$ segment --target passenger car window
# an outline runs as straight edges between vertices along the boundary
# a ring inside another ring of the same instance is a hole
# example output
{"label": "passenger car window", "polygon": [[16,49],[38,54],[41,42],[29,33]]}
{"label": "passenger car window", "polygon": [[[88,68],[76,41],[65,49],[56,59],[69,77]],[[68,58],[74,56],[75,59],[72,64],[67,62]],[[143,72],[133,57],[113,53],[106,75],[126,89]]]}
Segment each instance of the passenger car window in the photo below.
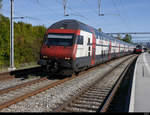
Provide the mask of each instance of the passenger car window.
{"label": "passenger car window", "polygon": [[90,38],[88,38],[88,42],[90,45]]}
{"label": "passenger car window", "polygon": [[84,41],[83,36],[79,35],[77,39],[77,44],[83,44],[83,39]]}

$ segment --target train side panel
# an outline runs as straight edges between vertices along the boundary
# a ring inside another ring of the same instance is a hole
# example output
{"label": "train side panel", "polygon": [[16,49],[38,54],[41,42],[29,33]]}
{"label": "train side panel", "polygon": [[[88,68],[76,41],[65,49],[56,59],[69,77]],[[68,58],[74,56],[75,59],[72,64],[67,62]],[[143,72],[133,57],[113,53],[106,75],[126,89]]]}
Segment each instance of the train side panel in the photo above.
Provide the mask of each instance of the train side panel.
{"label": "train side panel", "polygon": [[75,39],[77,39],[77,48],[76,55],[76,59],[74,63],[75,65],[74,64],[74,69],[78,70],[79,69],[85,67],[89,67],[91,64],[92,57],[91,59],[92,51],[92,49],[91,51],[92,47],[92,33],[81,30],[80,31],[80,36],[79,36]]}

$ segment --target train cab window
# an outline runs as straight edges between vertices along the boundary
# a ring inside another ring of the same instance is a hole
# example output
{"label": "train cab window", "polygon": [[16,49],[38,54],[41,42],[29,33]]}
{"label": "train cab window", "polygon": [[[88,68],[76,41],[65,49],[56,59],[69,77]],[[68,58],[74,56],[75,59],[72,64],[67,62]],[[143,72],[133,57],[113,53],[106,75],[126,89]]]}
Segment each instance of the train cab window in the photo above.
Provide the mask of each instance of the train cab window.
{"label": "train cab window", "polygon": [[77,44],[83,44],[84,38],[83,40],[83,36],[79,35],[77,39]]}
{"label": "train cab window", "polygon": [[45,41],[44,42],[45,45],[50,46],[72,46],[73,44],[73,34],[48,34],[48,35]]}

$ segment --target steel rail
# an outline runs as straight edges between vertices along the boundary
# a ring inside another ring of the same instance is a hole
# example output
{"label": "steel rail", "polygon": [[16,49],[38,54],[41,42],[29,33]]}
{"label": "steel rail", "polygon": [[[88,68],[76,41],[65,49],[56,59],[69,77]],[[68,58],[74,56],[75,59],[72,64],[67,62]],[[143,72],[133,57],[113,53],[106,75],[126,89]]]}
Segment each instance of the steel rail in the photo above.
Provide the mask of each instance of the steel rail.
{"label": "steel rail", "polygon": [[[61,105],[54,109],[53,108],[53,112],[60,112],[64,110],[67,106],[71,105],[71,103],[73,103],[77,100],[86,92],[96,84],[98,80],[99,81],[102,80],[105,76],[109,75],[113,70],[114,72],[114,68],[115,70],[120,64],[124,62],[124,59],[123,61],[110,71],[107,73],[102,77],[95,81],[92,85],[83,87],[82,89],[83,90],[79,92],[79,93],[72,97],[68,100],[66,101]],[[105,92],[106,94],[105,90],[104,93],[102,90],[100,95],[97,94],[97,96],[100,96],[102,100],[104,100],[106,96]],[[127,60],[130,58],[125,59]],[[93,98],[96,96],[91,97]],[[72,112],[71,110],[70,112]]]}
{"label": "steel rail", "polygon": [[117,81],[116,82],[116,83],[112,89],[107,97],[107,99],[105,99],[105,101],[102,105],[98,110],[97,112],[106,112],[109,106],[112,101],[112,100],[115,95],[115,94],[119,87],[126,73],[131,65],[137,57],[138,56],[136,56],[133,61],[132,61],[129,63],[121,74]]}
{"label": "steel rail", "polygon": [[2,89],[0,91],[0,95],[5,94],[3,93],[8,93],[9,91],[13,91],[23,87],[25,87],[36,83],[41,82],[45,80],[47,80],[47,78],[45,77],[43,78],[41,78],[27,82],[14,86],[8,88]]}
{"label": "steel rail", "polygon": [[41,88],[32,92],[30,92],[19,97],[15,97],[17,98],[11,100],[7,102],[5,102],[1,104],[0,105],[0,110],[1,110],[11,105],[21,101],[31,96],[35,95],[44,91],[50,88],[52,88],[65,82],[74,78],[75,77],[70,77],[72,78],[66,78],[62,80],[52,83]]}
{"label": "steel rail", "polygon": [[[0,105],[0,110],[1,110],[11,105],[19,102],[25,99],[37,94],[49,89],[59,85],[63,84],[63,83],[73,79],[76,77],[82,77],[82,75],[87,73],[87,71],[84,71],[86,72],[81,72],[79,75],[79,76],[72,75],[71,77],[62,79],[63,80],[57,81],[55,82],[45,86],[36,90],[25,94],[21,96],[17,97],[16,98],[11,100],[7,102],[5,102],[1,104]],[[89,72],[90,71],[94,70],[100,66],[103,66],[105,64],[102,64],[97,67],[92,68],[88,70]],[[111,62],[113,62],[111,61],[109,62],[107,62],[107,64]]]}

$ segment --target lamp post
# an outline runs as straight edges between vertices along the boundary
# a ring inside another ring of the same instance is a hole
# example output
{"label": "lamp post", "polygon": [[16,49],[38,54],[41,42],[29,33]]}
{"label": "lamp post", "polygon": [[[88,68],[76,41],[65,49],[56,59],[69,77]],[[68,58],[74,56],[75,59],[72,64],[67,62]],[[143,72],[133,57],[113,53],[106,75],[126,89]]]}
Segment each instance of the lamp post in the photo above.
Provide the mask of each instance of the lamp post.
{"label": "lamp post", "polygon": [[11,4],[11,8],[10,17],[10,67],[7,69],[11,71],[11,70],[15,70],[16,68],[14,66],[14,24],[13,20],[14,6],[14,0],[10,0]]}

